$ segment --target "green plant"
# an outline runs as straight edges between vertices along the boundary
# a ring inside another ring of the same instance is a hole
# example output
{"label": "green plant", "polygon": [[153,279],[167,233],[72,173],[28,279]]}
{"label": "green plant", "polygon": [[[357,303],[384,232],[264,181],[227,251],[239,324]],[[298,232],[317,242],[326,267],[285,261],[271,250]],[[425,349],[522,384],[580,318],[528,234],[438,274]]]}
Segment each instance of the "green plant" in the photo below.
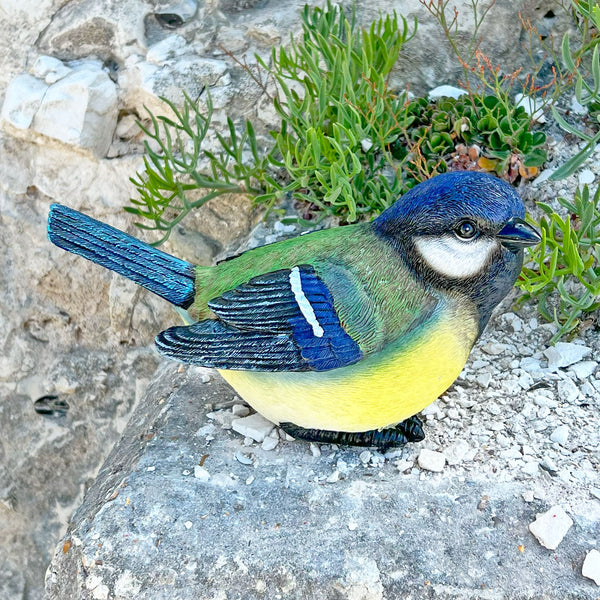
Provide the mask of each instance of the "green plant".
{"label": "green plant", "polygon": [[465,94],[459,98],[442,98],[434,102],[421,98],[413,100],[406,106],[405,130],[392,146],[395,157],[403,157],[411,143],[419,145],[421,152],[426,159],[439,164],[438,170],[461,167],[457,148],[460,143],[469,146],[476,144],[479,148],[473,165],[463,165],[469,168],[479,168],[494,172],[512,182],[520,175],[525,178],[535,174],[546,160],[545,144],[546,136],[540,131],[531,131],[531,119],[522,107],[517,107],[493,95],[471,97]]}
{"label": "green plant", "polygon": [[600,186],[592,197],[586,184],[582,189],[578,189],[572,202],[558,197],[558,202],[568,212],[564,219],[545,203],[537,203],[545,214],[538,224],[541,230],[542,240],[538,246],[529,252],[530,263],[524,267],[517,285],[525,292],[524,299],[537,298],[540,313],[548,320],[557,322],[558,330],[551,341],[554,342],[576,328],[583,316],[600,308]]}
{"label": "green plant", "polygon": [[[232,121],[228,119],[228,136],[217,135],[219,152],[207,151],[205,139],[212,122],[212,107],[208,93],[206,115],[187,94],[179,111],[171,101],[167,103],[175,117],[150,115],[151,127],[141,127],[150,140],[145,145],[145,169],[132,180],[140,195],[127,210],[145,221],[138,226],[163,233],[159,243],[167,238],[172,228],[191,210],[224,193],[246,193],[269,206],[286,194],[349,222],[380,212],[392,203],[411,183],[403,174],[402,165],[392,155],[389,148],[403,128],[402,118],[403,96],[394,94],[388,89],[388,77],[402,46],[412,35],[405,19],[393,15],[382,17],[365,30],[357,29],[354,17],[329,2],[325,9],[305,7],[302,14],[303,34],[301,41],[292,40],[289,48],[273,49],[270,65],[259,59],[259,68],[276,82],[278,93],[272,100],[281,120],[279,128],[271,132],[272,145],[265,153],[259,155],[257,139],[252,124],[247,120],[240,135]],[[264,86],[262,76],[253,75],[258,84]]]}
{"label": "green plant", "polygon": [[580,38],[574,51],[571,47],[571,43],[569,33],[565,33],[561,46],[561,53],[564,67],[574,80],[575,97],[579,104],[588,107],[591,119],[592,133],[589,134],[568,123],[555,106],[552,106],[553,117],[564,130],[578,137],[586,142],[585,146],[551,175],[552,180],[562,179],[572,174],[590,157],[600,140],[600,130],[597,126],[600,122],[600,114],[598,110],[600,103],[600,7],[596,0],[570,0],[574,17],[578,25]]}

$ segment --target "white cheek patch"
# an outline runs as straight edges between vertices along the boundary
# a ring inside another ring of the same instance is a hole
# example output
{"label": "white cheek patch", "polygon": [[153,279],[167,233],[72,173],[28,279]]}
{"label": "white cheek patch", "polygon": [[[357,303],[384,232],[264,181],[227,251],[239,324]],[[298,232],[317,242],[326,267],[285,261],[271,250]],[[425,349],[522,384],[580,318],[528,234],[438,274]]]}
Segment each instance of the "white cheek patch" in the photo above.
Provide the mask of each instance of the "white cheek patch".
{"label": "white cheek patch", "polygon": [[466,278],[474,276],[480,273],[489,261],[492,254],[498,245],[497,241],[481,237],[470,241],[462,241],[451,234],[439,237],[424,237],[416,238],[415,243],[417,250],[428,265],[439,274],[451,278]]}

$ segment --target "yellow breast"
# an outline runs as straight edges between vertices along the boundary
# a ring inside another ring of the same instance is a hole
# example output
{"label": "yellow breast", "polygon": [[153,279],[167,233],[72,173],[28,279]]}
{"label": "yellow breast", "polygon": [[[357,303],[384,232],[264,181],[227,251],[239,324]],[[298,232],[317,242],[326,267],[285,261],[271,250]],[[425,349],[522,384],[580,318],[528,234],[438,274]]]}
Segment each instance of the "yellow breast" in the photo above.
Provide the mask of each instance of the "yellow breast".
{"label": "yellow breast", "polygon": [[325,372],[257,372],[220,370],[221,375],[253,408],[275,423],[290,422],[300,427],[353,432],[381,428],[398,423],[415,414],[432,402],[448,388],[461,372],[477,334],[476,326],[472,316],[452,310],[437,317],[434,322],[428,322],[416,330],[409,341],[404,339],[354,365]]}

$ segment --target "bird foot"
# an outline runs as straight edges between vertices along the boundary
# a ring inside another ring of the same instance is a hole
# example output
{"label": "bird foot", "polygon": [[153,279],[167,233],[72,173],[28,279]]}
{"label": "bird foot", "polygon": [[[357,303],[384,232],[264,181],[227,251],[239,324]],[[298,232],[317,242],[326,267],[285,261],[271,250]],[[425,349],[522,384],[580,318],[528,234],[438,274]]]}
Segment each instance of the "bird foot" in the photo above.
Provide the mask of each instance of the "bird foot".
{"label": "bird foot", "polygon": [[425,436],[422,427],[422,423],[418,417],[413,416],[393,427],[380,430],[376,429],[363,432],[346,432],[315,429],[306,429],[288,422],[279,424],[283,430],[294,438],[312,442],[331,443],[347,446],[375,447],[383,451],[391,447],[396,447],[404,445],[409,442],[418,442],[423,440]]}

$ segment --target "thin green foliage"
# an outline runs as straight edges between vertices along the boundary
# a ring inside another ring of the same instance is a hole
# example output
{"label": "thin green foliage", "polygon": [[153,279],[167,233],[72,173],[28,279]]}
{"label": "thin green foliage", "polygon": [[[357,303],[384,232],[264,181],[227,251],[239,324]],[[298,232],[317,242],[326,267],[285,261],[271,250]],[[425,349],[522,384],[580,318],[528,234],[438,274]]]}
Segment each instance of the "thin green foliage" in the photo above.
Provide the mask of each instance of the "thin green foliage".
{"label": "thin green foliage", "polygon": [[552,105],[552,115],[562,129],[586,142],[584,147],[551,175],[550,180],[560,180],[572,174],[590,157],[600,140],[600,6],[596,0],[570,0],[575,20],[578,26],[580,39],[573,50],[568,31],[563,37],[561,47],[562,62],[566,71],[571,74],[574,80],[575,97],[578,102],[589,109],[592,120],[590,133],[581,130],[567,122],[556,107]]}
{"label": "thin green foliage", "polygon": [[406,20],[394,14],[382,17],[365,30],[357,29],[354,16],[329,2],[325,9],[305,7],[302,16],[303,34],[299,42],[293,39],[287,48],[274,48],[269,64],[257,57],[261,73],[252,76],[266,91],[265,78],[273,78],[278,94],[272,99],[280,120],[279,128],[271,132],[272,146],[261,155],[252,123],[246,121],[242,135],[229,119],[227,135],[216,134],[220,152],[207,151],[205,140],[212,123],[212,104],[207,93],[206,114],[202,114],[196,102],[185,94],[182,110],[166,100],[175,118],[150,115],[151,127],[141,127],[150,140],[146,142],[145,170],[132,180],[140,195],[127,210],[144,220],[138,226],[160,231],[164,242],[174,226],[191,210],[224,193],[246,193],[270,207],[286,193],[314,208],[335,215],[348,223],[380,212],[392,203],[410,184],[402,174],[402,162],[395,159],[388,148],[402,130],[401,116],[404,99],[388,90],[388,77],[403,45],[413,34]]}
{"label": "thin green foliage", "polygon": [[[228,119],[229,137],[217,134],[222,151],[216,155],[202,148],[202,144],[210,128],[213,109],[211,99],[207,96],[207,115],[202,114],[196,102],[185,93],[183,106],[180,111],[173,102],[163,99],[174,115],[174,119],[164,116],[155,116],[149,111],[152,127],[139,126],[149,139],[145,142],[144,171],[129,179],[138,190],[139,198],[129,200],[135,206],[127,206],[125,210],[146,221],[135,223],[139,228],[159,231],[162,236],[154,245],[159,245],[167,239],[172,229],[192,210],[220,195],[230,193],[258,193],[261,189],[254,183],[264,175],[264,159],[259,156],[252,125],[247,121],[245,131],[239,136],[232,121]],[[243,160],[243,154],[249,144],[255,162],[247,165]],[[190,195],[200,193],[200,198],[190,201]],[[152,148],[152,141],[158,150]],[[201,168],[207,164],[209,168]]]}
{"label": "thin green foliage", "polygon": [[517,284],[525,293],[524,299],[537,298],[540,313],[548,320],[556,322],[558,330],[554,337],[553,342],[576,328],[585,315],[600,308],[600,187],[591,195],[587,185],[582,189],[578,188],[573,201],[558,197],[558,202],[568,212],[564,219],[545,203],[537,203],[545,214],[538,223],[542,236],[542,241],[537,247],[529,251],[529,264],[525,266]]}

